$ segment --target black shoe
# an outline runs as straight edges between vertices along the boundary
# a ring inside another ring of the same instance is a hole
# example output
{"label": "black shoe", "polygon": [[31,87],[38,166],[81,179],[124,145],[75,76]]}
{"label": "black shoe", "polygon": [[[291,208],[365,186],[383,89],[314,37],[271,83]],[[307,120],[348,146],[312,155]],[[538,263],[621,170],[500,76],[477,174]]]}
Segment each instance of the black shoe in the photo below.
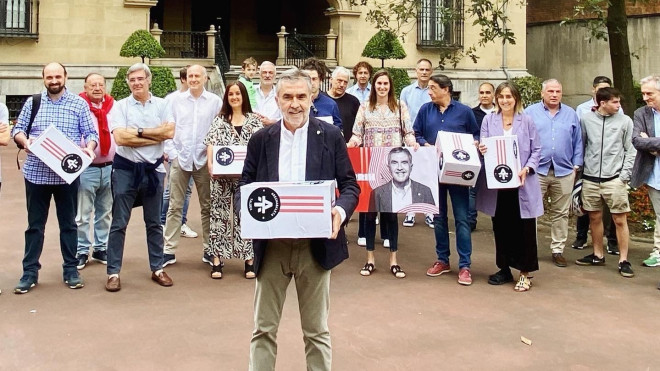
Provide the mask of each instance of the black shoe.
{"label": "black shoe", "polygon": [[107,265],[107,253],[104,249],[103,251],[95,251],[92,253],[91,260],[100,262],[101,263]]}
{"label": "black shoe", "polygon": [[474,223],[470,223],[470,227],[471,231],[472,231],[476,230],[477,224],[475,221]]}
{"label": "black shoe", "polygon": [[634,276],[634,273],[632,269],[631,264],[627,261],[623,261],[618,264],[619,273],[624,277],[629,278]]}
{"label": "black shoe", "polygon": [[163,262],[162,266],[163,268],[167,266],[167,265],[171,265],[176,263],[176,259],[174,254],[164,254],[163,257]]}
{"label": "black shoe", "polygon": [[88,262],[88,255],[86,254],[81,254],[77,256],[78,263],[77,264],[77,269],[80,270],[84,269],[86,265]]}
{"label": "black shoe", "polygon": [[29,290],[37,285],[37,278],[29,276],[23,276],[19,281],[18,285],[15,287],[14,292],[16,294],[24,294],[28,292]]}
{"label": "black shoe", "polygon": [[213,256],[205,252],[203,253],[202,262],[205,263],[206,263],[210,265],[211,266],[213,266]]}
{"label": "black shoe", "polygon": [[84,283],[82,278],[78,272],[74,272],[76,273],[64,279],[64,282],[69,288],[74,289],[78,289],[84,287]]}
{"label": "black shoe", "polygon": [[614,244],[610,244],[608,241],[606,252],[607,251],[608,254],[613,255],[620,255],[618,245]]}
{"label": "black shoe", "polygon": [[494,285],[501,285],[506,283],[513,282],[513,278],[512,274],[510,270],[505,270],[503,269],[494,274],[489,276],[488,281],[489,284]]}
{"label": "black shoe", "polygon": [[572,244],[571,246],[572,248],[581,250],[585,248],[587,245],[587,239],[578,237]]}
{"label": "black shoe", "polygon": [[585,266],[600,266],[605,265],[605,257],[600,258],[596,256],[594,255],[596,254],[590,254],[580,259],[576,260],[576,264],[578,265]]}

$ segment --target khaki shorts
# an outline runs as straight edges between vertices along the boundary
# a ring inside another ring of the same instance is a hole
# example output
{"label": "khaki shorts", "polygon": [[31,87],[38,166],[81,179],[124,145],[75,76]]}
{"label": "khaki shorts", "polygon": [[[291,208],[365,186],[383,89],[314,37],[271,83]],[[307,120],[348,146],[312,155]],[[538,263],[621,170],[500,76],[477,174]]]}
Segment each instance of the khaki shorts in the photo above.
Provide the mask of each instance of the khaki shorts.
{"label": "khaki shorts", "polygon": [[626,185],[618,178],[609,181],[601,183],[594,182],[584,179],[583,182],[582,194],[583,208],[587,211],[601,211],[603,208],[603,203],[605,203],[613,214],[617,214],[630,212],[628,193]]}

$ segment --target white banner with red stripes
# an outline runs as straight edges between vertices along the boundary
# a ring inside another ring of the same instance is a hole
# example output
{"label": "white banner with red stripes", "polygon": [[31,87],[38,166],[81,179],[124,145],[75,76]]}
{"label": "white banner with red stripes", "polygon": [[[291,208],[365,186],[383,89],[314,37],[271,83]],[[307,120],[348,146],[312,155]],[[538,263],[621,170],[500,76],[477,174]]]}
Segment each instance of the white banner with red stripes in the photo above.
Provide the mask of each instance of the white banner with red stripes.
{"label": "white banner with red stripes", "polygon": [[521,166],[518,150],[517,135],[509,135],[507,136],[498,136],[482,138],[482,143],[487,147],[487,151],[484,155],[484,161],[488,189],[497,189],[516,188],[520,186],[520,181],[519,174]]}
{"label": "white banner with red stripes", "polygon": [[91,163],[91,158],[76,144],[68,138],[59,130],[55,126],[51,125],[36,139],[30,145],[29,150],[70,185]]}
{"label": "white banner with red stripes", "polygon": [[233,145],[229,146],[213,146],[213,175],[239,175],[242,173],[243,167],[247,152],[247,146]]}

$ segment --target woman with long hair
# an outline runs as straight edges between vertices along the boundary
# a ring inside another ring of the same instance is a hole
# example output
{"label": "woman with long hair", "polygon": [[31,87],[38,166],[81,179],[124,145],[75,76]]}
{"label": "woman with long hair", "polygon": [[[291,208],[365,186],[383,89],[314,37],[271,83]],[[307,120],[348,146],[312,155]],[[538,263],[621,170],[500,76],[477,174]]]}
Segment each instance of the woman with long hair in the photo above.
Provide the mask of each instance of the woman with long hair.
{"label": "woman with long hair", "polygon": [[215,279],[222,278],[223,259],[237,258],[245,261],[244,268],[244,277],[250,279],[255,278],[253,263],[253,246],[251,240],[243,240],[240,236],[240,219],[233,206],[234,196],[238,186],[238,177],[213,175],[213,146],[246,145],[253,134],[263,126],[258,116],[252,112],[246,88],[241,82],[234,82],[227,86],[223,99],[223,103],[220,113],[215,119],[203,143],[207,145],[208,166],[211,177],[211,203],[209,244],[206,253],[213,257],[211,277]]}
{"label": "woman with long hair", "polygon": [[[477,209],[491,216],[495,240],[497,266],[500,270],[489,277],[488,284],[499,285],[513,281],[512,268],[519,270],[520,274],[514,290],[520,292],[528,291],[531,287],[529,272],[538,271],[536,218],[544,214],[540,185],[536,172],[541,152],[540,138],[531,117],[523,113],[521,96],[517,88],[508,81],[500,84],[495,91],[496,111],[485,116],[481,128],[481,139],[496,136],[517,135],[518,149],[522,170],[518,173],[521,183],[520,187],[511,189],[488,189],[486,185],[485,172],[482,168],[477,185]],[[478,149],[483,155],[488,149],[482,142]]]}
{"label": "woman with long hair", "polygon": [[[347,144],[349,148],[362,146],[367,147],[400,147],[404,144],[417,150],[420,146],[416,142],[407,107],[395,98],[392,78],[386,70],[380,70],[373,75],[372,86],[368,102],[364,102],[359,108],[353,129],[353,134]],[[396,278],[404,278],[406,275],[397,262],[398,221],[396,213],[381,212],[380,223],[384,223],[389,241],[390,259],[389,257],[390,271]],[[377,212],[366,212],[365,217],[365,226],[367,257],[367,262],[359,273],[364,276],[370,276],[375,269],[375,259],[374,252]]]}

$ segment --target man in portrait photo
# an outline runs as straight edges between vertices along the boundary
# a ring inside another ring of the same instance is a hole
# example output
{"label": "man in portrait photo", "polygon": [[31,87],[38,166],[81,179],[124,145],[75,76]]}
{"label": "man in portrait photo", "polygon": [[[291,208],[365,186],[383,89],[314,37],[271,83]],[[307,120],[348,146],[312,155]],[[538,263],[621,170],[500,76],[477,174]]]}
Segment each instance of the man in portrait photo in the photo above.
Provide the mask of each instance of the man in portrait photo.
{"label": "man in portrait photo", "polygon": [[435,205],[435,203],[430,187],[410,179],[410,177],[413,165],[412,160],[412,155],[408,149],[402,147],[392,148],[388,155],[388,168],[392,176],[392,180],[374,189],[371,196],[370,210],[381,212],[396,212],[412,204],[421,203]]}

